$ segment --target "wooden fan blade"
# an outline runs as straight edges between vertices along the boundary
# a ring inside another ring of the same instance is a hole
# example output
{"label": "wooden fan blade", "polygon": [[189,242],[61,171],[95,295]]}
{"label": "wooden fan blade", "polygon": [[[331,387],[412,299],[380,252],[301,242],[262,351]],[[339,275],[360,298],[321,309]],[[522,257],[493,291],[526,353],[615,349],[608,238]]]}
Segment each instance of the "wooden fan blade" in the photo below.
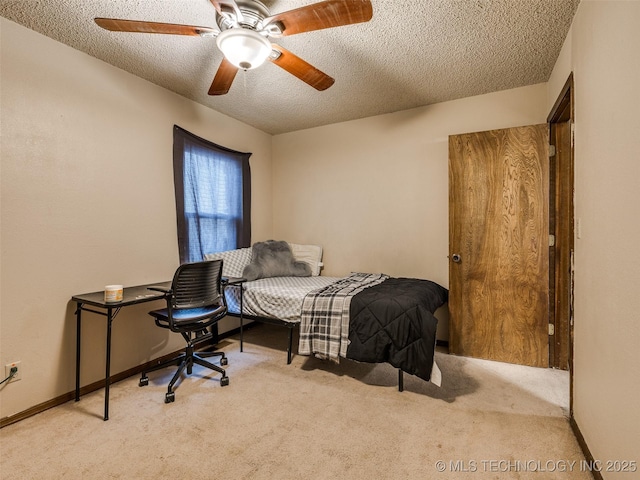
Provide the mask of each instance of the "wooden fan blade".
{"label": "wooden fan blade", "polygon": [[165,34],[182,35],[199,36],[203,34],[217,34],[218,30],[207,27],[194,26],[164,23],[130,20],[102,18],[94,18],[95,22],[101,27],[107,30],[117,32],[129,32],[150,33]]}
{"label": "wooden fan blade", "polygon": [[372,17],[373,11],[370,0],[327,0],[278,14],[267,18],[263,21],[264,29],[269,30],[268,26],[277,22],[281,24],[282,36],[286,36],[300,33],[369,21]]}
{"label": "wooden fan blade", "polygon": [[224,11],[223,6],[228,7],[233,10],[236,16],[237,21],[241,22],[244,18],[238,6],[234,0],[210,0],[217,12],[222,16]]}
{"label": "wooden fan blade", "polygon": [[228,93],[238,71],[238,68],[232,64],[224,57],[220,65],[208,92],[209,95],[223,95]]}
{"label": "wooden fan blade", "polygon": [[325,90],[334,84],[335,80],[307,62],[279,45],[272,44],[272,48],[280,52],[278,58],[269,58],[272,62],[311,86],[320,91]]}

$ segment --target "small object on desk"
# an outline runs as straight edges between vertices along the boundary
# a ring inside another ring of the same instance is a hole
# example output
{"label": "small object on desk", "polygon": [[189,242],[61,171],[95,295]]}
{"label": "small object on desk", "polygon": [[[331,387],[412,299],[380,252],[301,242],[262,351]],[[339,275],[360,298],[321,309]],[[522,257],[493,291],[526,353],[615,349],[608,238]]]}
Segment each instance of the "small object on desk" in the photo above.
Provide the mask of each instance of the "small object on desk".
{"label": "small object on desk", "polygon": [[123,285],[106,285],[104,293],[104,302],[121,302],[123,299]]}

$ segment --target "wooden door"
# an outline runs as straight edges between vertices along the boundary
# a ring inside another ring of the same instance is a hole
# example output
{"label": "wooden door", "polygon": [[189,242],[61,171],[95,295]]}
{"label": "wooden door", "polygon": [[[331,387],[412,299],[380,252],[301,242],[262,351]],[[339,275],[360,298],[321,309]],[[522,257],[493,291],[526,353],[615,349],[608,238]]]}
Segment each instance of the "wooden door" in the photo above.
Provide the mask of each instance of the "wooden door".
{"label": "wooden door", "polygon": [[549,191],[548,145],[549,136],[547,124],[449,136],[450,299],[450,353],[526,365],[547,367],[549,359],[548,321],[549,255],[548,249]]}

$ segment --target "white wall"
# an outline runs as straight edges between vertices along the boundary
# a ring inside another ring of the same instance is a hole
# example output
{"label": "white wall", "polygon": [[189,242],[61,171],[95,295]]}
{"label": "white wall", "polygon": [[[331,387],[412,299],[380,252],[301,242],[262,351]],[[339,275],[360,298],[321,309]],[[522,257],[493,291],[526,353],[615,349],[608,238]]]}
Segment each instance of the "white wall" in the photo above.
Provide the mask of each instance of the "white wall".
{"label": "white wall", "polygon": [[[575,96],[575,218],[580,222],[579,235],[575,240],[574,417],[595,459],[603,461],[628,460],[639,461],[640,429],[640,373],[640,295],[636,292],[640,279],[640,225],[637,208],[640,197],[640,115],[640,63],[637,55],[640,44],[640,1],[598,1],[582,0],[563,50],[550,81],[550,102],[556,98],[570,71],[574,72]],[[604,472],[603,478],[628,478],[637,474]]]}
{"label": "white wall", "polygon": [[[178,264],[172,161],[172,130],[174,124],[224,146],[254,153],[251,158],[253,202],[253,232],[259,238],[271,236],[271,136],[6,20],[0,18],[1,38],[1,286],[0,365],[21,360],[22,380],[2,386],[0,418],[11,415],[68,392],[74,389],[75,339],[74,294],[100,290],[107,284],[136,285],[170,279]],[[182,347],[182,338],[157,328],[146,312],[158,303],[124,309],[114,321],[112,374],[122,371]],[[82,385],[104,378],[105,320],[95,315],[85,314],[83,325]]]}
{"label": "white wall", "polygon": [[324,275],[342,275],[354,271],[384,272],[396,276],[428,278],[448,287],[448,135],[546,122],[546,84],[532,86],[432,105],[415,109],[274,136],[273,164],[274,236],[287,240],[321,244],[324,248]]}

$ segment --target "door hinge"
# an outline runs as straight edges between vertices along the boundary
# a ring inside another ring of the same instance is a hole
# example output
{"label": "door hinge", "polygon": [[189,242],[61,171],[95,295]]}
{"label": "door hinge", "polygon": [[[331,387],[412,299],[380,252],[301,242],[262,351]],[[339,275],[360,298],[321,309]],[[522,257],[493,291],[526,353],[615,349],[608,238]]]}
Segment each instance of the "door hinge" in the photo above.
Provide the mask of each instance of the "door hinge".
{"label": "door hinge", "polygon": [[556,154],[556,149],[555,145],[549,145],[549,157],[554,157]]}
{"label": "door hinge", "polygon": [[548,327],[549,336],[553,336],[555,333],[555,328],[554,324],[550,323],[549,322]]}
{"label": "door hinge", "polygon": [[549,236],[549,247],[554,247],[555,245],[555,235],[551,234]]}
{"label": "door hinge", "polygon": [[571,145],[572,149],[574,147],[575,129],[575,125],[573,122],[570,125],[571,141]]}

